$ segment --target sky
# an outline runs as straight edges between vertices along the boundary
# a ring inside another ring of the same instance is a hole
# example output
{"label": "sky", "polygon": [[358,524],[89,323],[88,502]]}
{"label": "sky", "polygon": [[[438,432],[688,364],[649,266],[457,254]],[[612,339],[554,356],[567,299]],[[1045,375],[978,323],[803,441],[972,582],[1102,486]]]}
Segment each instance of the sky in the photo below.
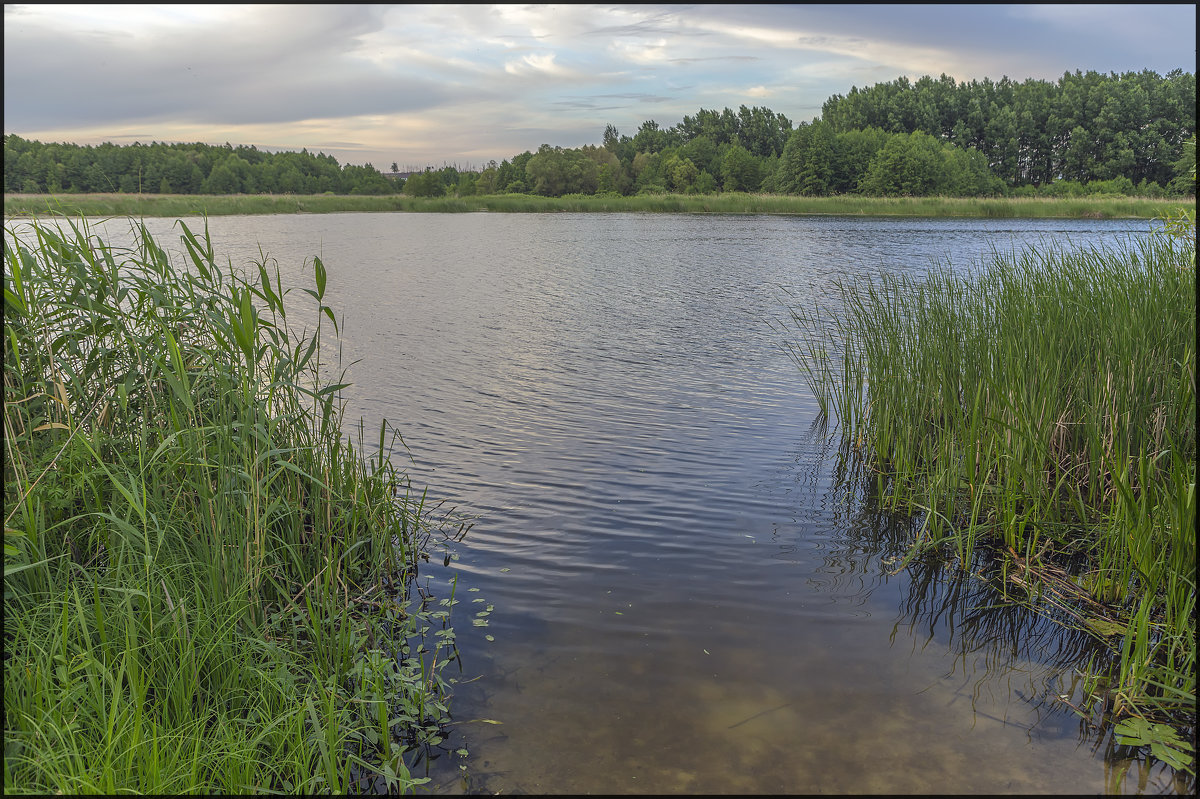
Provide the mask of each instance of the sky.
{"label": "sky", "polygon": [[668,127],[701,110],[764,106],[798,124],[817,118],[830,96],[898,78],[947,75],[959,80],[1058,80],[1065,72],[1196,71],[1195,4],[937,5],[107,5],[13,4],[4,8],[4,132],[44,142],[100,143],[199,142],[326,153],[343,163],[410,169],[448,164],[474,169],[549,144],[568,148],[600,143],[607,123],[632,136],[646,119]]}

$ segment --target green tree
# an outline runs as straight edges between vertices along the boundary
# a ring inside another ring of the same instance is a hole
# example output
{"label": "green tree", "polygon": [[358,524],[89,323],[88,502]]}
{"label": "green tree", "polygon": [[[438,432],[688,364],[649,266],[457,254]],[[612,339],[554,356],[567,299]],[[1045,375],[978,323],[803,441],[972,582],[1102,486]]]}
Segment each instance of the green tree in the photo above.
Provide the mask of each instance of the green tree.
{"label": "green tree", "polygon": [[596,182],[596,192],[626,194],[632,185],[632,180],[626,172],[614,148],[586,145],[579,151],[597,164]]}
{"label": "green tree", "polygon": [[719,185],[715,177],[709,171],[705,170],[700,172],[694,184],[694,189],[697,194],[713,194],[717,193],[719,189]]}
{"label": "green tree", "polygon": [[1061,173],[1064,178],[1081,182],[1091,180],[1095,173],[1095,161],[1094,157],[1095,145],[1091,134],[1080,125],[1076,125],[1071,131],[1068,145],[1062,159]]}
{"label": "green tree", "polygon": [[784,116],[773,112],[769,109],[757,107],[749,108],[742,104],[738,112],[737,142],[755,156],[761,159],[780,156],[792,131],[791,122]]}
{"label": "green tree", "polygon": [[302,193],[304,188],[304,178],[297,167],[293,164],[286,167],[279,177],[279,190],[284,193]]}
{"label": "green tree", "polygon": [[919,132],[910,134],[894,134],[874,158],[860,184],[860,192],[872,196],[923,196],[935,193],[946,184],[946,178],[940,144],[932,136]]}
{"label": "green tree", "polygon": [[949,144],[941,144],[944,178],[936,184],[938,193],[956,196],[994,196],[1003,195],[1006,183],[991,171],[985,157],[977,150],[959,148]]}
{"label": "green tree", "polygon": [[603,136],[602,143],[602,147],[615,155],[620,143],[620,135],[616,127],[611,124],[607,124]]}
{"label": "green tree", "polygon": [[694,137],[678,148],[678,153],[681,158],[686,158],[692,161],[699,170],[714,173],[720,172],[722,154],[716,142],[708,134],[701,134]]}
{"label": "green tree", "polygon": [[860,183],[877,153],[884,147],[890,136],[879,128],[871,127],[866,129],[846,131],[835,136],[835,150],[836,158],[834,174],[831,180],[832,193],[848,193],[858,191]]}
{"label": "green tree", "polygon": [[732,191],[753,192],[758,190],[762,179],[759,161],[748,151],[742,146],[735,144],[728,149],[722,161],[721,168],[722,186],[725,191]]}
{"label": "green tree", "polygon": [[782,193],[812,196],[822,196],[834,193],[839,163],[837,141],[830,124],[820,121],[811,124],[803,123],[792,132],[784,149],[773,182],[775,190]]}
{"label": "green tree", "polygon": [[588,194],[595,193],[598,181],[598,167],[596,162],[578,150],[568,150],[543,144],[526,165],[526,173],[533,188],[533,193],[549,196],[561,196],[568,193],[579,193]]}
{"label": "green tree", "polygon": [[669,179],[664,168],[664,158],[661,153],[640,152],[633,160],[631,170],[633,178],[633,191],[639,194],[659,194],[668,192]]}
{"label": "green tree", "polygon": [[690,159],[680,157],[677,152],[672,152],[665,159],[663,166],[667,179],[669,187],[672,191],[679,193],[695,193],[695,183],[701,172]]}
{"label": "green tree", "polygon": [[233,194],[239,192],[240,186],[236,176],[226,164],[222,163],[216,166],[202,184],[201,193],[208,194]]}
{"label": "green tree", "polygon": [[669,147],[676,146],[682,143],[682,137],[676,129],[662,129],[655,120],[646,120],[639,128],[632,141],[633,148],[636,153],[658,153]]}
{"label": "green tree", "polygon": [[509,166],[509,178],[505,183],[504,190],[508,193],[529,193],[531,187],[527,177],[526,166],[533,156],[532,151],[526,151],[513,158]]}
{"label": "green tree", "polygon": [[406,180],[403,189],[403,194],[414,197],[431,197],[442,196],[444,189],[443,184],[433,172],[432,167],[426,167],[424,172],[413,174]]}
{"label": "green tree", "polygon": [[479,174],[475,182],[475,193],[481,195],[488,195],[497,193],[497,182],[499,171],[497,164],[493,159]]}
{"label": "green tree", "polygon": [[1170,193],[1177,196],[1194,196],[1196,192],[1197,138],[1194,132],[1190,139],[1184,144],[1180,158],[1173,164],[1176,175],[1171,181],[1168,187]]}

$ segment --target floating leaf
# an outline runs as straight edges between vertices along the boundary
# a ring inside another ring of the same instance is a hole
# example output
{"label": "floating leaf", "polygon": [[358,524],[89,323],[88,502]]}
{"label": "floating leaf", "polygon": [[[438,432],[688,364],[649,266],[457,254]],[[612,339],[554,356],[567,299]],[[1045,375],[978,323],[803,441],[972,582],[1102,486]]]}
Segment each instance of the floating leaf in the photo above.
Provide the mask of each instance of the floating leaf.
{"label": "floating leaf", "polygon": [[1119,744],[1130,746],[1150,746],[1152,755],[1161,761],[1177,769],[1190,766],[1193,758],[1183,750],[1191,749],[1170,725],[1153,723],[1141,718],[1131,718],[1121,722],[1113,728]]}

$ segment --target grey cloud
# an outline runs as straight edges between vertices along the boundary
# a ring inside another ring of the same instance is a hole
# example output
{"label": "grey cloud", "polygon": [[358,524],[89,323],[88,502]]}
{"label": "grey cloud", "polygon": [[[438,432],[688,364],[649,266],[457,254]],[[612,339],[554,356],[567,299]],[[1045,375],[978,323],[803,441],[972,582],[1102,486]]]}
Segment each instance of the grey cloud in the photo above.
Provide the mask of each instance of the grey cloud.
{"label": "grey cloud", "polygon": [[[1111,18],[1086,26],[1071,23],[1069,16],[1055,21],[1037,14],[1037,6],[996,4],[784,5],[718,4],[693,7],[692,13],[716,22],[801,31],[809,44],[818,44],[826,36],[886,41],[962,53],[986,71],[977,77],[999,78],[1002,72],[1018,80],[1033,76],[1058,77],[1065,70],[1127,71],[1148,68],[1164,73],[1174,68],[1195,69],[1195,5],[1102,5],[1093,10],[1081,5],[1080,12],[1094,19],[1105,13]],[[1131,37],[1118,18],[1133,13],[1160,44],[1151,54],[1146,51],[1146,36]]]}
{"label": "grey cloud", "polygon": [[162,38],[145,43],[126,36],[89,33],[68,35],[40,28],[6,32],[5,55],[6,128],[18,130],[61,127],[78,123],[101,124],[130,120],[166,120],[219,124],[290,122],[309,118],[424,110],[471,93],[418,78],[390,75],[356,58],[357,37],[380,28],[379,11],[366,7],[307,7],[302,15],[277,8],[260,11],[228,29],[198,31],[184,39]]}
{"label": "grey cloud", "polygon": [[629,93],[625,94],[601,94],[584,97],[574,97],[553,101],[552,105],[583,110],[611,110],[624,108],[628,105],[601,105],[601,101],[624,100],[635,101],[641,103],[660,103],[673,101],[677,98],[665,96],[640,93]]}

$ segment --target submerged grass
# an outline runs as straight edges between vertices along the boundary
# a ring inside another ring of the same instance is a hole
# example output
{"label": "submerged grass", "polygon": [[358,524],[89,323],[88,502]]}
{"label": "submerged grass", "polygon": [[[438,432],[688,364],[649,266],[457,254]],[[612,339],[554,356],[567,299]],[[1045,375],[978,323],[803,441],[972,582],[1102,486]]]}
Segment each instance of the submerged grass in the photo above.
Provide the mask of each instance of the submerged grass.
{"label": "submerged grass", "polygon": [[1152,745],[1153,755],[1190,773],[1195,726],[1196,604],[1196,274],[1194,227],[1181,237],[1157,232],[1112,248],[1070,251],[1049,243],[1012,254],[995,253],[985,268],[968,274],[939,269],[924,279],[896,276],[846,282],[830,307],[796,308],[789,324],[798,335],[791,347],[825,413],[838,417],[844,442],[873,474],[885,506],[914,514],[922,525],[908,557],[933,550],[966,565],[981,546],[1001,556],[997,585],[1060,622],[1107,643],[1107,656],[1080,665],[1089,674],[1091,700],[1083,715],[1114,725],[1122,743]]}
{"label": "submerged grass", "polygon": [[861,215],[876,216],[1023,218],[1154,218],[1162,213],[1165,201],[1142,197],[1019,198],[974,198],[928,197],[880,198],[854,196],[814,197],[736,193],[705,195],[664,194],[635,196],[599,195],[569,195],[555,198],[521,194],[427,198],[418,198],[401,195],[371,196],[302,195],[229,195],[67,194],[57,195],[5,194],[3,211],[7,217],[53,213],[86,216],[176,217],[194,215],[361,212],[510,212],[514,213],[591,212]]}
{"label": "submerged grass", "polygon": [[[387,458],[395,435],[381,427],[377,454],[367,460],[361,429],[356,446],[342,438],[341,377],[329,379],[327,332],[339,323],[323,301],[326,278],[321,260],[313,259],[314,287],[292,297],[263,261],[247,275],[219,263],[208,239],[179,224],[189,262],[178,266],[141,226],[135,248],[118,251],[80,224],[34,222],[5,228],[4,539],[4,793],[347,792],[372,776],[403,792],[413,787],[408,750],[437,739],[447,716],[443,666],[457,656],[445,598],[438,607],[408,590],[431,533],[421,508]],[[441,625],[437,645],[423,647],[422,630]]]}

